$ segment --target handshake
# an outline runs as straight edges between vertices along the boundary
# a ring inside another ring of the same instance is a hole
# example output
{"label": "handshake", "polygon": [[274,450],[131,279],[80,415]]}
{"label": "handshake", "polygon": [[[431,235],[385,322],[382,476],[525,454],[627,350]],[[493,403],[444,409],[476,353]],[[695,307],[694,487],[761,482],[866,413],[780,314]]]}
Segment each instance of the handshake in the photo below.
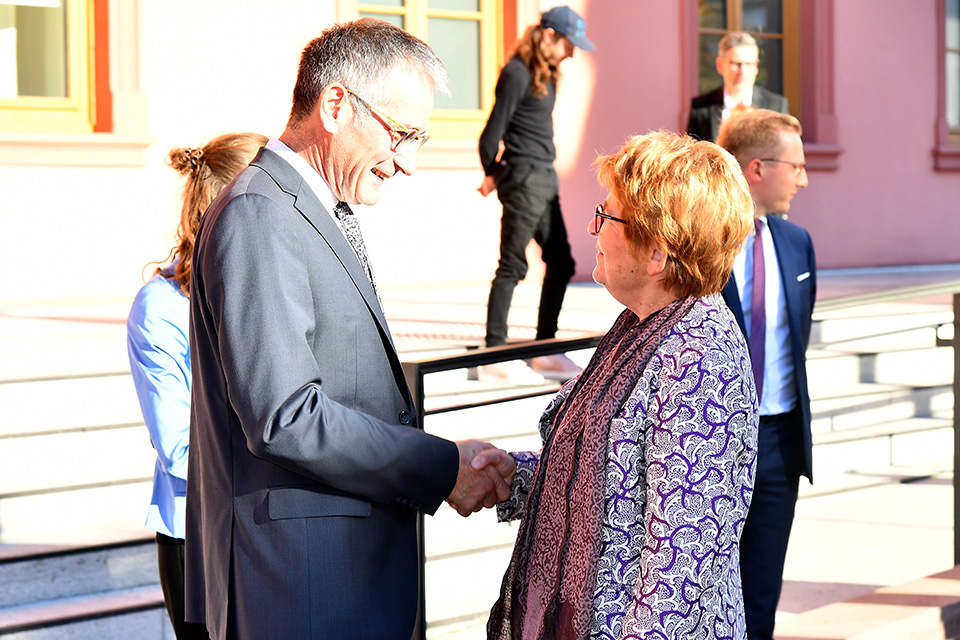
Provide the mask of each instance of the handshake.
{"label": "handshake", "polygon": [[473,440],[457,441],[460,458],[459,471],[455,487],[446,500],[461,516],[466,517],[485,508],[490,508],[510,497],[512,483],[516,465],[512,456],[504,450],[495,448],[492,444]]}

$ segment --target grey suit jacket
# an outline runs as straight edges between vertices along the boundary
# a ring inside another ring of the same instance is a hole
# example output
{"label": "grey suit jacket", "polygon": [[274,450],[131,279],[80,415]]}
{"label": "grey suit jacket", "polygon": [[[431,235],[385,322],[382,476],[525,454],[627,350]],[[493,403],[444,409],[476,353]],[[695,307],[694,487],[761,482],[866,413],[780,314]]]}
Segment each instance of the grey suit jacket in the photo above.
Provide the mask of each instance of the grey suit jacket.
{"label": "grey suit jacket", "polygon": [[273,152],[264,149],[208,209],[201,222],[193,260],[190,337],[193,375],[193,397],[187,497],[186,594],[188,619],[205,620],[213,638],[410,638],[417,607],[416,511],[433,513],[455,485],[460,460],[455,444],[417,430],[417,418],[380,305],[348,242],[297,171]]}
{"label": "grey suit jacket", "polygon": [[[687,133],[701,140],[716,141],[722,119],[723,103],[723,86],[712,91],[695,97],[691,100],[691,107],[686,129]],[[768,109],[782,113],[789,113],[789,105],[785,97],[767,90],[762,87],[755,85],[752,100],[752,106],[756,108]]]}

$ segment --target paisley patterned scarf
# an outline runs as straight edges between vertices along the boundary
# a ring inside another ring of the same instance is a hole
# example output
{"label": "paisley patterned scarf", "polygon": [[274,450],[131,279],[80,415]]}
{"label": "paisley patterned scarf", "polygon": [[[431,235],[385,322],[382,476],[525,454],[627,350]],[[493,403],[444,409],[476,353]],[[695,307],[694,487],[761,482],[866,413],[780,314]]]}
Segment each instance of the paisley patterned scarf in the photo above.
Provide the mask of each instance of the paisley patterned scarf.
{"label": "paisley patterned scarf", "polygon": [[554,424],[543,447],[510,563],[503,580],[500,597],[492,609],[487,628],[490,640],[575,640],[589,636],[601,543],[606,463],[610,424],[636,385],[654,352],[677,322],[687,315],[697,299],[690,297],[673,302],[641,320],[631,310],[625,310],[599,344],[595,354],[554,417]]}

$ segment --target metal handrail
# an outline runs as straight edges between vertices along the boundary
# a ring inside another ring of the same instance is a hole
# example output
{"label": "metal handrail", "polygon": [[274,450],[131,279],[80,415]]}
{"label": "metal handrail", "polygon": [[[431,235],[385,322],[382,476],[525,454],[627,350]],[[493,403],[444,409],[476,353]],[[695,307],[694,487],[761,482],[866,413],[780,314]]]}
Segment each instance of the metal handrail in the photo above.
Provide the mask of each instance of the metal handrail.
{"label": "metal handrail", "polygon": [[[411,392],[421,427],[425,416],[456,410],[484,406],[512,400],[518,400],[556,392],[558,387],[552,386],[538,391],[501,397],[478,402],[464,403],[458,406],[426,410],[425,405],[424,377],[429,374],[477,367],[489,364],[513,360],[519,360],[597,347],[604,334],[597,334],[573,339],[551,339],[493,347],[474,349],[461,353],[403,362],[402,368]],[[426,556],[423,513],[418,513],[417,530],[419,561],[418,574],[419,604],[416,624],[412,639],[426,640],[426,605],[425,572]]]}
{"label": "metal handrail", "polygon": [[[570,339],[550,339],[492,347],[473,349],[460,353],[402,362],[402,366],[406,381],[411,391],[418,416],[423,416],[450,410],[450,409],[426,411],[424,406],[425,394],[423,382],[426,375],[448,371],[473,368],[489,364],[513,360],[520,360],[597,347],[604,334],[594,334],[583,337]],[[481,406],[498,402],[546,394],[556,389],[551,388],[541,392],[476,403],[470,406]]]}

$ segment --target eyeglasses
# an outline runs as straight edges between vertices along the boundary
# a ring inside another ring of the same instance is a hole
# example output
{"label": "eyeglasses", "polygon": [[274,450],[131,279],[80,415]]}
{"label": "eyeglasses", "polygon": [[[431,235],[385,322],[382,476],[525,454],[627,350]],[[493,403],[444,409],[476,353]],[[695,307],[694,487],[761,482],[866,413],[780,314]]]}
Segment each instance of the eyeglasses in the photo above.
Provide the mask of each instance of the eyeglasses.
{"label": "eyeglasses", "polygon": [[767,158],[761,158],[760,161],[763,162],[773,162],[785,164],[792,166],[795,172],[795,176],[799,177],[804,170],[805,172],[805,163],[794,163],[789,161],[777,159]]}
{"label": "eyeglasses", "polygon": [[398,152],[400,148],[413,143],[419,149],[429,138],[429,134],[418,129],[406,127],[371,104],[348,87],[344,87],[348,93],[361,102],[380,122],[391,135],[391,151]]}
{"label": "eyeglasses", "polygon": [[745,67],[758,67],[758,61],[737,61],[733,60],[728,57],[724,56],[731,68],[735,70],[739,70]]}
{"label": "eyeglasses", "polygon": [[595,216],[593,226],[591,230],[591,235],[598,236],[605,220],[611,220],[625,225],[629,224],[628,221],[605,213],[605,207],[602,203],[597,205],[595,212]]}

